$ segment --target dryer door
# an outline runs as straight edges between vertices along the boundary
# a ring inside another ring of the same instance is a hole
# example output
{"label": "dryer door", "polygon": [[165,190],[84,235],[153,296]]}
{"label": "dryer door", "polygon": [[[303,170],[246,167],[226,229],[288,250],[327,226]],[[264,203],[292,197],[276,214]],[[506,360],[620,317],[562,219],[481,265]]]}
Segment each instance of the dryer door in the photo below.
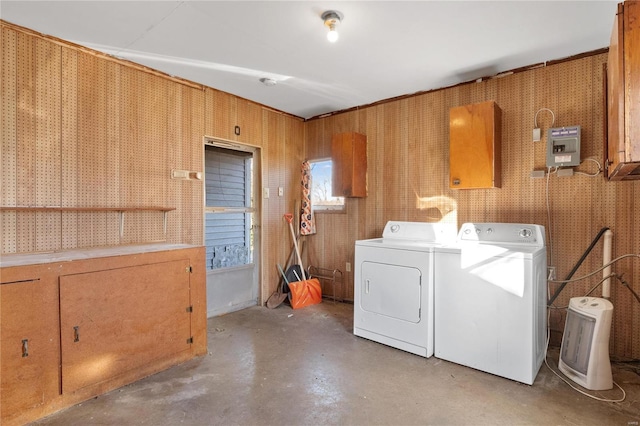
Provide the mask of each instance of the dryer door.
{"label": "dryer door", "polygon": [[365,261],[362,264],[362,279],[360,283],[360,301],[362,310],[409,322],[416,323],[420,322],[421,310],[421,273],[417,268]]}

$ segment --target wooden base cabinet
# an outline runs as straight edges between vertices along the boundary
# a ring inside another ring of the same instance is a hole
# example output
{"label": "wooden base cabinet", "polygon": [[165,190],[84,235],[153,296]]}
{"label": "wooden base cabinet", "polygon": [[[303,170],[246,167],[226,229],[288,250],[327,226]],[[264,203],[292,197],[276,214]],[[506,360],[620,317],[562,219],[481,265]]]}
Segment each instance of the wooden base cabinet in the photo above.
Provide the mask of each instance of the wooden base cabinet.
{"label": "wooden base cabinet", "polygon": [[49,285],[39,279],[14,282],[3,282],[0,286],[0,349],[0,424],[5,424],[2,419],[43,406],[46,401],[59,396],[58,365],[59,342],[55,337],[58,327],[48,319],[55,314],[50,302],[50,296],[58,296],[53,285]]}
{"label": "wooden base cabinet", "polygon": [[25,423],[134,381],[206,352],[206,289],[203,247],[161,244],[138,249],[147,251],[131,254],[132,247],[75,251],[60,255],[58,261],[43,261],[45,255],[32,255],[34,262],[30,263],[28,255],[2,256],[0,296],[1,310],[1,365],[0,424],[7,425]]}
{"label": "wooden base cabinet", "polygon": [[60,276],[60,299],[62,366],[62,393],[75,391],[81,388],[102,382],[123,372],[134,370],[156,360],[190,349],[190,328],[189,259],[65,276]]}

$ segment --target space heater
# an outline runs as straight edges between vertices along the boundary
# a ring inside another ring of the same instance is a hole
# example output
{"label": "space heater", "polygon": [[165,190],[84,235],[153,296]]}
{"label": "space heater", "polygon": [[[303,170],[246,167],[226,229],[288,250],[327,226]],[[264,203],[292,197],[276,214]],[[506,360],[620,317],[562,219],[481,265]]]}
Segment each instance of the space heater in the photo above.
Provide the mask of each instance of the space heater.
{"label": "space heater", "polygon": [[609,352],[609,340],[613,309],[613,305],[607,299],[592,297],[577,297],[570,299],[560,353],[559,368],[564,374],[576,383],[589,390],[608,390],[613,388],[613,384]]}

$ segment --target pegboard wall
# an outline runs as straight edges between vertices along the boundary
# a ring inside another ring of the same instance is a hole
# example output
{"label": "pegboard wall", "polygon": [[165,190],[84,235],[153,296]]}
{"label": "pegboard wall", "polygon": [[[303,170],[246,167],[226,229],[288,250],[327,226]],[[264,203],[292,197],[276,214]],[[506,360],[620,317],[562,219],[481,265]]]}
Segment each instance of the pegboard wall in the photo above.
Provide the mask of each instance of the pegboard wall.
{"label": "pegboard wall", "polygon": [[[280,278],[275,263],[285,263],[291,241],[283,214],[294,210],[294,201],[300,190],[298,173],[304,150],[304,124],[301,120],[234,96],[109,57],[79,46],[48,38],[24,28],[1,22],[2,69],[0,79],[2,91],[0,194],[0,254],[23,253],[162,241],[203,245],[203,181],[170,179],[172,169],[203,171],[203,136],[248,143],[261,149],[255,161],[256,185],[271,187],[274,195],[279,187],[284,187],[284,196],[253,200],[259,213],[254,224],[256,244],[262,255],[257,261],[261,272],[262,302],[275,290]],[[39,211],[17,210],[16,207],[52,207],[58,210]],[[168,209],[165,234],[163,208]],[[118,208],[127,209],[123,220]],[[241,129],[240,135],[235,134],[236,125]]]}
{"label": "pegboard wall", "polygon": [[[202,240],[202,184],[197,181],[170,180],[170,169],[201,170],[204,103],[202,88],[185,85],[91,53],[87,50],[44,38],[2,22],[2,174],[0,183],[3,209],[0,216],[2,222],[1,243],[3,254],[32,252],[160,241],[200,244]],[[9,210],[4,207],[59,208],[45,211]],[[164,213],[157,208],[174,208],[168,213],[166,234],[164,226]],[[119,208],[128,209],[124,214],[112,210]]]}
{"label": "pegboard wall", "polygon": [[[563,278],[568,274],[602,227],[609,227],[614,233],[614,256],[640,252],[640,231],[634,224],[640,217],[640,181],[608,182],[601,174],[595,177],[576,174],[570,177],[531,178],[532,170],[546,170],[546,130],[552,126],[552,115],[542,111],[538,116],[538,126],[542,128],[542,141],[533,143],[534,114],[543,107],[555,112],[555,127],[580,125],[582,129],[581,160],[592,158],[603,164],[604,109],[603,104],[603,67],[607,54],[598,54],[549,66],[400,99],[307,122],[306,150],[310,159],[330,156],[329,142],[334,133],[356,131],[367,135],[368,175],[368,197],[361,199],[347,199],[346,215],[316,214],[318,234],[308,238],[313,263],[323,267],[345,269],[345,262],[353,263],[355,240],[379,237],[387,220],[437,221],[442,219],[442,211],[459,226],[465,222],[517,222],[542,224],[547,229],[549,265],[556,266],[558,277]],[[448,188],[449,110],[453,107],[481,102],[494,100],[502,110],[502,189],[452,190]],[[640,358],[640,305],[625,287],[612,282],[612,302],[615,307],[611,341],[612,353],[621,357]],[[583,295],[600,280],[601,274],[593,279],[567,285],[554,304],[561,307],[568,305],[569,298]],[[640,294],[640,259],[620,261],[614,267]],[[573,277],[578,277],[596,269],[602,265],[602,242],[600,242]],[[564,309],[551,311],[552,343],[559,345],[564,326]],[[353,272],[345,275],[346,299],[353,299]],[[593,174],[598,168],[595,162],[585,160],[576,170]],[[547,218],[546,197],[548,187],[551,222]]]}
{"label": "pegboard wall", "polygon": [[[192,205],[202,200],[202,184],[198,181],[179,181],[170,179],[170,169],[201,170],[201,149],[204,121],[203,89],[190,87],[59,42],[54,42],[3,22],[2,29],[2,174],[1,189],[2,253],[22,253],[161,241],[201,244],[201,202],[195,210]],[[52,208],[45,211],[10,210],[5,207]],[[162,208],[175,208],[168,213],[166,234]],[[118,208],[128,209],[124,214],[113,210]],[[180,200],[185,193],[188,207]]]}

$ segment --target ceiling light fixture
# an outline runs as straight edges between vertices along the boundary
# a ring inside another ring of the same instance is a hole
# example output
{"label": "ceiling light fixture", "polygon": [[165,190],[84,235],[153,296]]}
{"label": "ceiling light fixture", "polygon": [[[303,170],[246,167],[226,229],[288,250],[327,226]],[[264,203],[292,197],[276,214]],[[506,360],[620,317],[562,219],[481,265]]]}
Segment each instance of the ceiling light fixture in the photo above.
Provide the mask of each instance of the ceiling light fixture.
{"label": "ceiling light fixture", "polygon": [[336,28],[343,18],[343,14],[337,11],[331,10],[325,12],[321,15],[321,19],[324,21],[324,25],[328,27],[329,31],[327,35],[328,40],[333,43],[337,41],[339,36]]}

